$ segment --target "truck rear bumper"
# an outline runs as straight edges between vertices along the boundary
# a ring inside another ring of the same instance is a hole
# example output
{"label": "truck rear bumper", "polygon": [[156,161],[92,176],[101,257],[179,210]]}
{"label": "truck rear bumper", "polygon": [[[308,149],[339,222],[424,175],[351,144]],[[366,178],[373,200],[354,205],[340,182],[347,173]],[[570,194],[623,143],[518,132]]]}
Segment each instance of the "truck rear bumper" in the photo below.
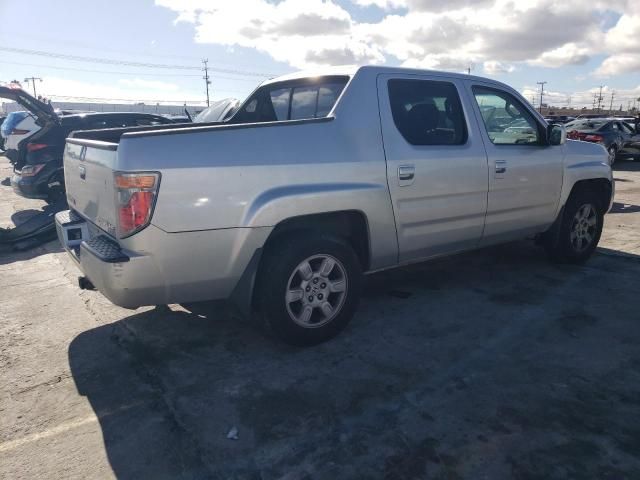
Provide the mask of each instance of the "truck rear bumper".
{"label": "truck rear bumper", "polygon": [[[200,232],[167,233],[151,225],[126,241],[132,245],[122,245],[97,230],[95,226],[71,210],[56,214],[56,227],[59,240],[83,273],[95,287],[114,304],[127,308],[135,308],[146,305],[156,305],[228,298],[241,277],[253,254],[262,246],[268,235],[270,229],[229,229]],[[149,251],[151,245],[157,250]]]}

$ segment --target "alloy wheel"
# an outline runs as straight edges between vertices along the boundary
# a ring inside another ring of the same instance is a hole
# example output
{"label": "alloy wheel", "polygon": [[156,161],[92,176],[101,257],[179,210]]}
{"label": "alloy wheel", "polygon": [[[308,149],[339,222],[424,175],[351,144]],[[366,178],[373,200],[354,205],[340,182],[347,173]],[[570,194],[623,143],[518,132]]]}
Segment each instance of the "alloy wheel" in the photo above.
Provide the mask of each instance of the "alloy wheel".
{"label": "alloy wheel", "polygon": [[572,248],[578,253],[582,253],[591,246],[596,237],[597,217],[597,213],[595,207],[591,204],[583,204],[577,211],[573,218],[570,233],[570,240]]}
{"label": "alloy wheel", "polygon": [[347,296],[348,280],[345,267],[339,260],[329,254],[319,254],[307,258],[298,264],[290,276],[287,285],[285,296],[287,312],[295,323],[305,328],[318,328],[332,321],[340,312]]}

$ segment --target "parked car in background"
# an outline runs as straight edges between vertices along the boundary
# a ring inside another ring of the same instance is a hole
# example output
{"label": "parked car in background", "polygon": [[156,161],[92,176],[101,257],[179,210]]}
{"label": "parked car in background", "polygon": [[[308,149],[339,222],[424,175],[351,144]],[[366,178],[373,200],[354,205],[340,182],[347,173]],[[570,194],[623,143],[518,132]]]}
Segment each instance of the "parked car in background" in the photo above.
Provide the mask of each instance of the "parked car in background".
{"label": "parked car in background", "polygon": [[635,125],[627,122],[621,122],[622,129],[626,136],[624,145],[618,153],[618,158],[629,160],[640,160],[640,132]]}
{"label": "parked car in background", "polygon": [[59,239],[85,276],[79,286],[97,289],[113,302],[126,308],[232,297],[246,313],[255,309],[284,341],[299,345],[317,344],[338,334],[355,313],[364,273],[536,235],[554,259],[575,263],[587,260],[599,242],[604,216],[613,202],[614,183],[604,148],[583,142],[565,142],[564,126],[549,126],[517,91],[497,81],[468,75],[385,67],[364,67],[293,74],[264,82],[226,123],[220,124],[76,132],[68,139],[64,156],[70,210],[55,215]]}
{"label": "parked car in background", "polygon": [[3,135],[1,134],[2,130],[2,123],[3,125],[5,118],[6,120],[6,116],[2,115],[0,115],[0,150],[3,150],[4,152],[4,145],[5,139]]}
{"label": "parked car in background", "polygon": [[207,123],[222,122],[228,120],[236,111],[240,103],[240,101],[234,98],[229,98],[212,103],[209,107],[208,107],[199,113],[193,120],[194,123]]}
{"label": "parked car in background", "polygon": [[21,141],[36,133],[41,127],[36,123],[36,119],[27,111],[17,111],[9,113],[1,128],[0,133],[5,140],[4,143],[5,155],[9,160],[14,166],[18,158],[18,147]]}
{"label": "parked car in background", "polygon": [[596,143],[603,145],[608,153],[609,164],[613,165],[618,157],[618,154],[632,139],[633,132],[629,132],[630,127],[623,126],[624,122],[603,118],[597,118],[595,119],[578,119],[565,125],[568,139],[579,140]]}
{"label": "parked car in background", "polygon": [[191,123],[192,121],[191,117],[186,115],[163,114],[162,114],[162,116],[168,119],[173,123]]}
{"label": "parked car in background", "polygon": [[561,124],[565,124],[574,120],[575,120],[575,117],[571,116],[561,115],[550,115],[544,117],[547,122],[550,123]]}
{"label": "parked car in background", "polygon": [[174,124],[171,120],[159,115],[140,113],[131,113],[111,112],[58,115],[51,106],[36,99],[20,89],[0,87],[0,97],[14,100],[29,110],[29,116],[37,125],[37,131],[23,138],[15,147],[13,155],[14,174],[11,180],[12,187],[17,194],[28,198],[43,199],[51,203],[64,198],[64,175],[62,159],[66,137],[74,130],[87,130],[132,127],[143,127]]}
{"label": "parked car in background", "polygon": [[594,119],[603,118],[607,116],[599,112],[599,114],[581,114],[576,117],[576,119],[581,119],[579,120],[588,119]]}

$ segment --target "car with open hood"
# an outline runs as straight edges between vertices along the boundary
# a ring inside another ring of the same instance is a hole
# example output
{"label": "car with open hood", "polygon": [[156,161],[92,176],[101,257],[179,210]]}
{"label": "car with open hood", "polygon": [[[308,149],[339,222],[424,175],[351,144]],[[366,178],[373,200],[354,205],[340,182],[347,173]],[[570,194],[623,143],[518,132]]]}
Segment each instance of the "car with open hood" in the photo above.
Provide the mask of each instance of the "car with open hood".
{"label": "car with open hood", "polygon": [[175,124],[172,120],[159,115],[133,112],[94,112],[64,115],[56,113],[51,105],[41,102],[19,88],[0,87],[0,97],[15,101],[28,111],[38,127],[38,131],[21,139],[15,147],[10,159],[14,165],[14,174],[11,180],[12,187],[16,193],[27,198],[42,199],[51,203],[64,199],[65,184],[64,179],[63,155],[66,138],[73,130],[88,130],[133,127],[142,127]]}

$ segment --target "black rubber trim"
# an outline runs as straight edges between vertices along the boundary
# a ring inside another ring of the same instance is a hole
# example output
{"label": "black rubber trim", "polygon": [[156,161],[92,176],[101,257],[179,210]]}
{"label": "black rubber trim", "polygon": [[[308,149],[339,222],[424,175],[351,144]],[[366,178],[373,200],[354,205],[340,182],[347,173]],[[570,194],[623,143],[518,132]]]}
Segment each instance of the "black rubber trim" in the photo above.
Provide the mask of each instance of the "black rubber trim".
{"label": "black rubber trim", "polygon": [[85,249],[94,256],[106,263],[122,263],[127,262],[131,259],[127,255],[122,252],[118,244],[104,236],[100,235],[89,240],[81,242],[81,247]]}
{"label": "black rubber trim", "polygon": [[318,118],[294,120],[287,120],[268,122],[249,123],[237,124],[219,124],[211,126],[190,126],[183,128],[179,128],[171,129],[170,127],[162,130],[124,132],[122,135],[123,138],[132,138],[153,136],[172,135],[228,130],[255,128],[277,127],[331,122],[336,118],[332,116]]}

